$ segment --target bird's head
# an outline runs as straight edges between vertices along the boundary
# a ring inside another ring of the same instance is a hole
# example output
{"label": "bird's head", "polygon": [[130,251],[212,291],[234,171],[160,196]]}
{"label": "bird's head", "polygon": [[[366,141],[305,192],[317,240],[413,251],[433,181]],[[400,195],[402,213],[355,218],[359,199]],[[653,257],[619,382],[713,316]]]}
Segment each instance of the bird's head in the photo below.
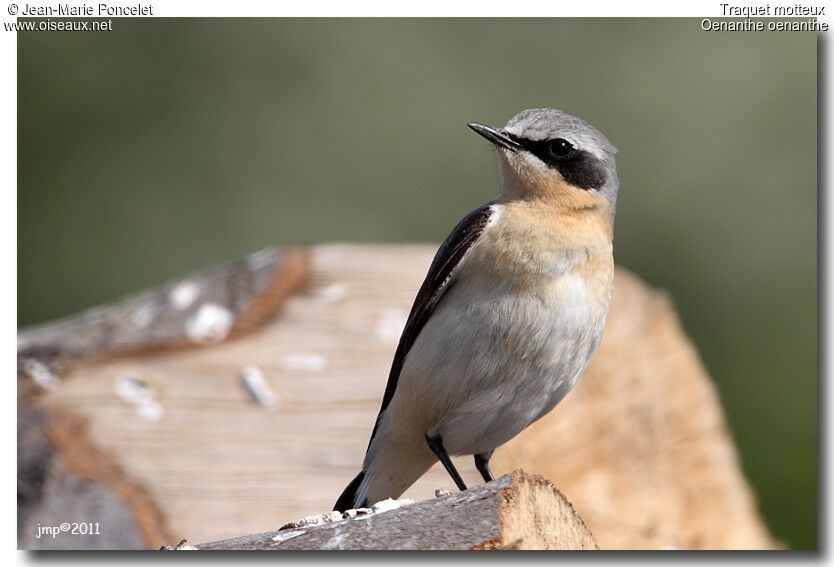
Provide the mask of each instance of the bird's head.
{"label": "bird's head", "polygon": [[617,177],[615,155],[617,150],[600,131],[580,118],[552,108],[526,109],[515,116],[501,129],[474,123],[469,124],[470,128],[494,144],[497,149],[501,168],[503,197],[509,199],[533,200],[538,199],[550,200],[567,209],[595,209],[604,208],[614,214],[619,183]]}

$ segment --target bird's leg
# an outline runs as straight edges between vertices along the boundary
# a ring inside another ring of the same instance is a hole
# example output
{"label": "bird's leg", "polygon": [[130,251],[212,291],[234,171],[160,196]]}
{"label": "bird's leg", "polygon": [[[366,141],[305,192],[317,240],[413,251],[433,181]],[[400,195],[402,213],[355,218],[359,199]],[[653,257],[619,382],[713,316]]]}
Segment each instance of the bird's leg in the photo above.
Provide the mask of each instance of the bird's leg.
{"label": "bird's leg", "polygon": [[489,466],[489,462],[494,452],[493,450],[474,455],[475,466],[483,478],[485,482],[489,482],[495,480]]}
{"label": "bird's leg", "polygon": [[425,438],[429,447],[435,455],[436,455],[456,484],[459,490],[463,491],[468,490],[460,475],[456,469],[442,443],[442,440],[440,436],[431,437],[426,433]]}

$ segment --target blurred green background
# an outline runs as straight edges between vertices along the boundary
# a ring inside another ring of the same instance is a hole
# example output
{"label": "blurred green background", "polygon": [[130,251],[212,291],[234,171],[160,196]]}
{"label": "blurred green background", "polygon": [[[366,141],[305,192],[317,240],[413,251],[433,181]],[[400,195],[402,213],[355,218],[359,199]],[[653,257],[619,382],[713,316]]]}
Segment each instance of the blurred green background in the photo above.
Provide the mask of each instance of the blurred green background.
{"label": "blurred green background", "polygon": [[616,261],[670,292],[718,387],[747,472],[773,533],[791,547],[816,547],[816,299],[816,35],[808,33],[720,33],[700,31],[697,20],[245,20],[114,20],[112,33],[19,33],[18,326],[59,317],[267,245],[337,241],[440,241],[464,212],[497,194],[496,164],[490,147],[466,128],[468,120],[501,125],[517,111],[530,106],[556,106],[594,122],[619,148],[620,196],[615,245]]}

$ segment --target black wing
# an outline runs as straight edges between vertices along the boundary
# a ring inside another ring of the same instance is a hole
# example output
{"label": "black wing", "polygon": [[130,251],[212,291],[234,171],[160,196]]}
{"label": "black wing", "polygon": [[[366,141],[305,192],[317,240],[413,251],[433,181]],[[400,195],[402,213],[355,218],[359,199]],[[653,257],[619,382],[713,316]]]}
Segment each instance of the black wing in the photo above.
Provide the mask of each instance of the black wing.
{"label": "black wing", "polygon": [[490,202],[474,210],[461,220],[440,247],[434,258],[427,275],[418,292],[408,318],[394,357],[379,413],[371,437],[371,442],[377,431],[381,417],[394,395],[405,358],[428,319],[443,296],[455,283],[454,271],[463,257],[484,230],[493,214]]}

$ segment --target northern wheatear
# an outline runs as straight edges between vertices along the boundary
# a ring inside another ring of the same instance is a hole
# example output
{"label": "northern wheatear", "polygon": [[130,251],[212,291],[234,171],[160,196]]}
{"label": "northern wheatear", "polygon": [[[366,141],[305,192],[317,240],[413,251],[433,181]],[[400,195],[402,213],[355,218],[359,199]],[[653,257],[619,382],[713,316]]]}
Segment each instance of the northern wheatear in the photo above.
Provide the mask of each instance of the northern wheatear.
{"label": "northern wheatear", "polygon": [[475,465],[485,481],[493,480],[488,464],[493,451],[550,411],[573,388],[601,339],[612,295],[613,272],[612,239],[618,184],[614,147],[596,127],[557,109],[522,110],[502,130],[474,123],[468,126],[496,146],[500,165],[501,196],[469,213],[440,246],[414,302],[393,361],[380,410],[360,472],[339,498],[334,508],[341,511],[400,496],[439,459],[461,491],[466,487],[448,455],[474,455]]}

